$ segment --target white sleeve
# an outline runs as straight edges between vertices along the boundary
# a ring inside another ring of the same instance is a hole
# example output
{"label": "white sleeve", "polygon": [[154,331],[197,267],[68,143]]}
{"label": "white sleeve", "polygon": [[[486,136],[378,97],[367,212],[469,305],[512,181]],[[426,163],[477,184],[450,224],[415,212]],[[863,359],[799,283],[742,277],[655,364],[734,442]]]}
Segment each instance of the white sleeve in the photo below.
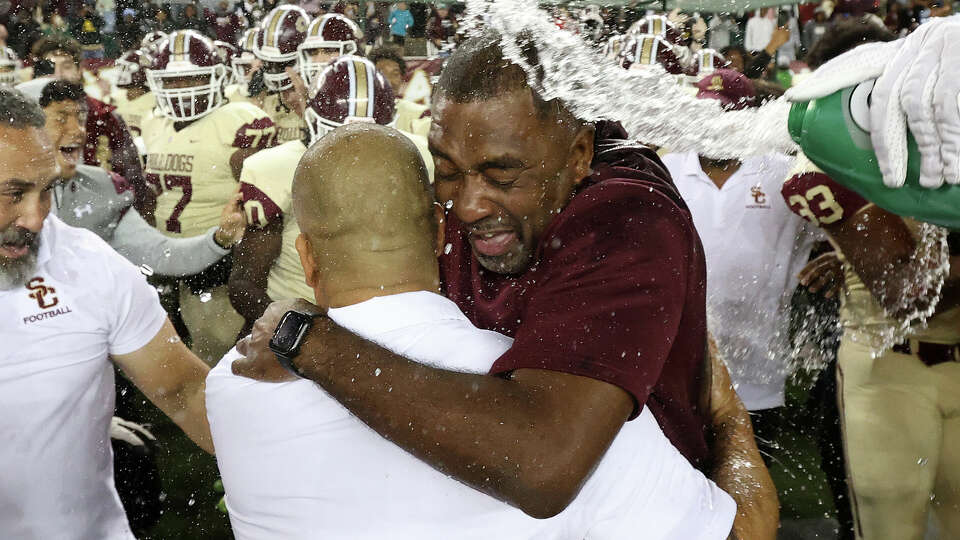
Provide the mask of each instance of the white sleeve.
{"label": "white sleeve", "polygon": [[157,274],[179,277],[197,274],[218,261],[230,251],[218,247],[213,239],[212,229],[203,235],[186,238],[167,237],[146,222],[135,209],[131,208],[119,222],[111,242],[113,248],[135,265],[147,265]]}
{"label": "white sleeve", "polygon": [[107,319],[109,326],[108,340],[110,355],[127,354],[136,351],[148,344],[158,334],[168,316],[160,304],[156,289],[147,283],[145,276],[135,266],[115,253],[111,252],[106,256],[107,272],[103,279],[109,279],[109,293],[104,296],[108,312]]}

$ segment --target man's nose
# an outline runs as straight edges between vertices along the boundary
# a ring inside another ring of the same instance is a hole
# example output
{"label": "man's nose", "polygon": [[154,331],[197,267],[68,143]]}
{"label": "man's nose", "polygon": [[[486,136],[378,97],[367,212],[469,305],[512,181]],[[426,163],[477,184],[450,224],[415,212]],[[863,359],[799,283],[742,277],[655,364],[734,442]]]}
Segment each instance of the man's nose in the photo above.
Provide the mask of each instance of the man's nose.
{"label": "man's nose", "polygon": [[467,223],[472,223],[491,215],[493,206],[487,196],[486,189],[486,184],[481,175],[477,173],[466,173],[463,180],[455,196],[453,210],[460,221]]}
{"label": "man's nose", "polygon": [[21,207],[21,211],[15,225],[38,234],[41,230],[43,222],[49,212],[50,207],[49,201],[42,196],[31,196]]}

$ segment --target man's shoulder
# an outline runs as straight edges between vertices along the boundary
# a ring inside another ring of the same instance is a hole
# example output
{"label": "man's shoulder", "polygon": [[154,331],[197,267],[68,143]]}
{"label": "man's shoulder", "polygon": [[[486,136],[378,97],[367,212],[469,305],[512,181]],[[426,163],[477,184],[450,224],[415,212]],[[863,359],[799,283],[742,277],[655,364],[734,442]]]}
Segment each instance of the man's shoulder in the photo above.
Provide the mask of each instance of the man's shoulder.
{"label": "man's shoulder", "polygon": [[44,222],[44,241],[49,243],[52,259],[58,260],[65,256],[74,265],[90,270],[89,262],[104,262],[109,266],[112,260],[116,259],[126,263],[125,259],[120,256],[101,238],[93,232],[83,228],[69,225],[51,213]]}

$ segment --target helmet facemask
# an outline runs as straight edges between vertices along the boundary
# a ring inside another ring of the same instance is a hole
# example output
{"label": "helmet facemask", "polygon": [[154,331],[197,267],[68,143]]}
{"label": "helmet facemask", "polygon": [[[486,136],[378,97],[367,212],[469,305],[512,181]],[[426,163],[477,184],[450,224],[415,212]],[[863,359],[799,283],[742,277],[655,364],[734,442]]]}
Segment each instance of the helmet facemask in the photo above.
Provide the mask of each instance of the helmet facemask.
{"label": "helmet facemask", "polygon": [[[191,67],[177,71],[175,67],[166,70],[148,70],[147,77],[149,87],[156,97],[158,108],[164,116],[179,121],[187,121],[199,119],[208,114],[223,104],[223,88],[227,74],[226,66],[220,64],[210,67]],[[207,77],[207,82],[194,85],[178,87],[176,79]]]}
{"label": "helmet facemask", "polygon": [[[358,45],[353,41],[310,41],[309,39],[298,48],[299,73],[309,88],[318,79],[320,74],[331,61],[338,57],[355,53]],[[330,55],[323,59],[314,59],[319,52],[325,52]]]}
{"label": "helmet facemask", "polygon": [[271,91],[278,92],[292,88],[293,84],[289,76],[286,72],[287,67],[298,71],[298,63],[296,55],[291,55],[291,59],[281,60],[271,60],[263,59],[263,65],[262,69],[266,88]]}

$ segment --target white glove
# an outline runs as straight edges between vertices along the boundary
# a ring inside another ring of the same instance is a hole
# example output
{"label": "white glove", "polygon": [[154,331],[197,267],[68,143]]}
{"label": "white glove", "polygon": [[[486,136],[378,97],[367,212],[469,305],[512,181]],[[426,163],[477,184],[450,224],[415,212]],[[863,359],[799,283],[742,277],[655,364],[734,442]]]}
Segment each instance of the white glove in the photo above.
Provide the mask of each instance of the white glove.
{"label": "white glove", "polygon": [[921,185],[932,188],[939,187],[945,179],[950,184],[960,184],[960,78],[954,67],[960,59],[960,15],[932,20],[920,26],[915,32],[903,39],[891,42],[862,45],[826,63],[786,94],[789,101],[805,101],[823,97],[839,90],[873,78],[877,79],[871,96],[870,123],[871,138],[885,186],[899,187],[905,183],[907,158],[906,131],[908,126],[917,141],[921,156]]}
{"label": "white glove", "polygon": [[155,436],[148,430],[144,427],[136,423],[125,420],[119,417],[114,416],[111,420],[110,427],[110,435],[111,439],[119,440],[135,446],[144,446],[144,441],[141,436],[146,438],[152,441],[156,440]]}

